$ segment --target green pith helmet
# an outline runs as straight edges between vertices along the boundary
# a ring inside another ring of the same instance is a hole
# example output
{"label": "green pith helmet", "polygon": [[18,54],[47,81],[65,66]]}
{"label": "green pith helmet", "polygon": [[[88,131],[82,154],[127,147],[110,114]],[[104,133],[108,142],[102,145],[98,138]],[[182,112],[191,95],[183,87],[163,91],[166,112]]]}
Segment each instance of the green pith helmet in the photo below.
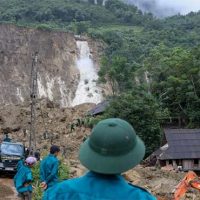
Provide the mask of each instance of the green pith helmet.
{"label": "green pith helmet", "polygon": [[128,170],[132,168],[138,164],[143,158],[145,153],[145,148],[144,144],[140,138],[136,134],[132,126],[127,122],[123,120],[116,118],[109,118],[111,119],[102,120],[94,127],[90,136],[80,147],[79,158],[82,164],[87,168],[92,171],[104,174],[119,174]]}

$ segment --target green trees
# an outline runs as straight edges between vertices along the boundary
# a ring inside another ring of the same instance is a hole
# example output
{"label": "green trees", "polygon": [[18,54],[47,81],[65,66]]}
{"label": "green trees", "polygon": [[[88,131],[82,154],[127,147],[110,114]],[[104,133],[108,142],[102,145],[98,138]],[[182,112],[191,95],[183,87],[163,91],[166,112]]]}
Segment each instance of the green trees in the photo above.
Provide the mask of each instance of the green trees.
{"label": "green trees", "polygon": [[138,87],[138,88],[131,92],[126,93],[122,94],[121,95],[114,98],[109,107],[106,111],[103,117],[105,118],[114,117],[122,118],[132,124],[138,135],[144,140],[146,147],[146,156],[147,156],[159,147],[161,140],[161,135],[160,123],[161,113],[159,106],[153,96],[145,92],[142,87]]}
{"label": "green trees", "polygon": [[102,6],[102,0],[99,0],[97,5],[94,5],[94,1],[89,1],[87,2],[79,0],[41,0],[30,1],[22,0],[10,0],[9,2],[4,0],[0,0],[0,21],[7,22],[30,24],[45,23],[59,24],[62,27],[64,23],[67,27],[72,21],[81,22],[89,22],[95,27],[104,24],[121,24],[123,23],[131,25],[139,25],[145,23],[149,18],[149,16],[145,15],[134,6],[129,6],[118,0],[108,0],[105,6]]}
{"label": "green trees", "polygon": [[200,81],[200,47],[195,48],[190,51],[178,47],[170,49],[162,45],[152,50],[149,56],[145,61],[145,70],[148,70],[151,83],[150,82],[151,93],[156,96],[162,105],[163,108],[167,108],[170,112],[170,116],[173,118],[177,118],[182,125],[190,127],[195,127],[199,126],[200,112],[199,106],[200,98],[200,89],[199,85]]}
{"label": "green trees", "polygon": [[106,83],[104,82],[108,82],[112,90],[112,94],[115,95],[119,93],[120,92],[125,91],[129,88],[130,90],[131,86],[131,68],[128,63],[126,58],[125,57],[115,56],[117,57],[113,57],[110,61],[108,58],[104,57],[104,59],[102,59],[102,66],[99,72],[100,81]]}
{"label": "green trees", "polygon": [[103,59],[101,69],[99,73],[100,77],[100,81],[106,81],[112,86],[114,98],[111,102],[103,117],[118,117],[126,120],[130,122],[144,141],[147,147],[147,155],[149,154],[159,146],[161,134],[160,123],[165,124],[166,120],[178,121],[177,126],[195,128],[199,127],[200,117],[200,46],[189,50],[179,47],[169,48],[162,44],[161,44],[151,50],[148,57],[144,59],[140,68],[135,68],[131,65],[126,57],[116,56],[111,59],[105,58]]}
{"label": "green trees", "polygon": [[[89,1],[75,0],[0,0],[0,22],[8,22],[26,25],[33,25],[38,28],[48,30],[55,28],[73,31],[78,34],[88,34],[93,37],[103,40],[106,44],[106,48],[103,56],[99,73],[99,81],[108,83],[112,90],[112,95],[118,100],[111,103],[111,108],[107,112],[108,116],[116,116],[125,118],[133,124],[147,143],[148,153],[150,153],[158,144],[151,145],[144,136],[149,128],[150,137],[153,141],[153,128],[157,139],[160,133],[158,126],[159,122],[163,117],[178,120],[180,126],[189,127],[200,127],[200,36],[200,28],[199,24],[200,16],[200,12],[195,13],[191,13],[185,16],[179,15],[164,19],[156,19],[150,14],[144,14],[134,6],[127,5],[118,0],[107,0],[105,6],[101,6],[102,1],[98,0],[98,5],[94,5],[94,0]],[[159,117],[155,111],[164,110],[168,115],[163,115]],[[138,128],[144,126],[145,133]],[[149,119],[151,116],[150,112],[155,119]]]}
{"label": "green trees", "polygon": [[64,1],[66,0],[43,0],[41,1],[37,0],[33,1],[19,0],[12,0],[8,2],[4,0],[0,0],[0,21],[5,21],[10,22],[31,24],[36,23],[52,23],[52,24],[56,23],[62,26],[63,24],[68,25],[72,22],[75,21],[79,22],[88,21],[96,25],[96,24],[113,22],[117,21],[116,17],[106,9],[102,6],[90,4],[80,1],[81,2],[76,2],[72,0]]}

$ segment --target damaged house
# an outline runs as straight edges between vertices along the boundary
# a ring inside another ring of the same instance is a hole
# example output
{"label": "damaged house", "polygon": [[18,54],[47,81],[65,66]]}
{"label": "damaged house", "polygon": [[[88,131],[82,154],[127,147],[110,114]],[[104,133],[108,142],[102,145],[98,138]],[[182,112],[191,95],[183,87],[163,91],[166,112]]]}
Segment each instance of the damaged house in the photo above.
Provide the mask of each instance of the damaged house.
{"label": "damaged house", "polygon": [[174,169],[180,168],[184,171],[192,170],[196,171],[200,171],[200,129],[165,129],[164,131],[167,144],[166,144],[154,153],[154,156],[156,156],[157,160],[161,166],[163,166],[172,165]]}

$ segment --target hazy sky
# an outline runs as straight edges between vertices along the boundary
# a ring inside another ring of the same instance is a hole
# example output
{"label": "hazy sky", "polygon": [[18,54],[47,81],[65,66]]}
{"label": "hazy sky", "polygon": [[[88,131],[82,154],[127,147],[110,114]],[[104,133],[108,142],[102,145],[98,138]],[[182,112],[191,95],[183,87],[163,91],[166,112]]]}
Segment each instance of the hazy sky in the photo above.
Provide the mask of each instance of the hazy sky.
{"label": "hazy sky", "polygon": [[183,14],[185,14],[191,11],[196,11],[200,10],[200,0],[156,0],[158,3],[158,5],[163,7],[167,6],[175,9],[176,10],[177,10]]}
{"label": "hazy sky", "polygon": [[192,11],[199,11],[200,9],[200,0],[126,0],[127,2],[132,3],[136,5],[141,9],[144,11],[151,12],[158,16],[164,17],[162,16],[168,16],[180,13],[182,14],[186,14]]}

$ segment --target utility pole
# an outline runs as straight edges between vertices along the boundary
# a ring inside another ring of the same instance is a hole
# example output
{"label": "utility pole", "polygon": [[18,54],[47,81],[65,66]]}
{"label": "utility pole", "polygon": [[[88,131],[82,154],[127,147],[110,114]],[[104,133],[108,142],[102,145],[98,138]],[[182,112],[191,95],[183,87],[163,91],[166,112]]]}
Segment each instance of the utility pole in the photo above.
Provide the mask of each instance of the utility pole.
{"label": "utility pole", "polygon": [[35,132],[36,116],[36,108],[37,90],[37,66],[38,56],[38,52],[35,52],[35,54],[32,61],[31,76],[30,94],[31,100],[31,118],[30,129],[29,146],[29,155],[33,155],[36,151],[36,136]]}

